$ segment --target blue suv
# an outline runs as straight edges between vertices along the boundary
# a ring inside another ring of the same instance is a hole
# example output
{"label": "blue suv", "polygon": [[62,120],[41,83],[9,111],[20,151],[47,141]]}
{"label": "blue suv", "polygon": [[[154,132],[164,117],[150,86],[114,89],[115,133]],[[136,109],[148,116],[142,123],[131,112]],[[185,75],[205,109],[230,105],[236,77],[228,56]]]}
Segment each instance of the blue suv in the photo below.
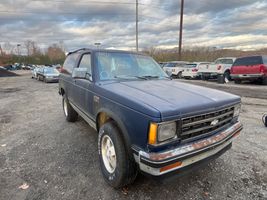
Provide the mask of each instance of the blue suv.
{"label": "blue suv", "polygon": [[75,122],[79,115],[92,127],[98,132],[98,150],[101,169],[103,176],[107,183],[116,188],[122,187],[134,181],[138,171],[151,176],[160,178],[182,174],[199,166],[219,156],[231,148],[233,139],[240,133],[242,126],[238,119],[240,108],[240,97],[223,92],[176,81],[171,79],[151,57],[137,53],[111,50],[104,50],[80,49],[69,54],[63,65],[59,79],[59,93],[62,97],[63,111],[68,122]]}

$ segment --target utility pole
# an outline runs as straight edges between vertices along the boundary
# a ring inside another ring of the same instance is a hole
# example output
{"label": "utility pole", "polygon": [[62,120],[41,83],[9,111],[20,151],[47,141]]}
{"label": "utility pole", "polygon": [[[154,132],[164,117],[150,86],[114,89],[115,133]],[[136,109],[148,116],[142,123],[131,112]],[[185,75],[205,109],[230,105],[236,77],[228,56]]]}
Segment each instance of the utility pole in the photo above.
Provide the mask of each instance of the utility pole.
{"label": "utility pole", "polygon": [[183,23],[183,18],[184,4],[184,0],[181,0],[181,4],[180,17],[180,25],[179,40],[179,60],[181,60],[182,46],[182,39]]}
{"label": "utility pole", "polygon": [[138,40],[139,39],[138,36],[138,19],[139,21],[138,16],[138,0],[136,0],[136,51],[138,52],[139,51],[139,47]]}
{"label": "utility pole", "polygon": [[2,57],[3,55],[3,51],[0,43],[0,51]]}

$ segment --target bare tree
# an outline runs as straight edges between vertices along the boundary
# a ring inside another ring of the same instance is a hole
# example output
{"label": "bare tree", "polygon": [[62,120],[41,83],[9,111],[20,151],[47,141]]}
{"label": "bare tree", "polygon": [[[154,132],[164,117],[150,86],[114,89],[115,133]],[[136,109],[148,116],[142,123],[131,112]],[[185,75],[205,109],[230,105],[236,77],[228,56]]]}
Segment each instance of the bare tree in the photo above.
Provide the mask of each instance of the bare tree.
{"label": "bare tree", "polygon": [[58,43],[60,44],[53,44],[53,45],[48,47],[47,52],[47,54],[49,58],[52,62],[55,62],[60,60],[64,58],[65,57],[65,53],[63,49],[61,48],[63,48],[62,44]]}
{"label": "bare tree", "polygon": [[4,52],[7,54],[13,54],[14,45],[13,45],[9,42],[5,42],[3,46],[4,48]]}
{"label": "bare tree", "polygon": [[36,44],[37,43],[31,40],[28,40],[24,42],[24,43],[26,50],[28,56],[35,55],[40,55],[41,53],[39,46]]}

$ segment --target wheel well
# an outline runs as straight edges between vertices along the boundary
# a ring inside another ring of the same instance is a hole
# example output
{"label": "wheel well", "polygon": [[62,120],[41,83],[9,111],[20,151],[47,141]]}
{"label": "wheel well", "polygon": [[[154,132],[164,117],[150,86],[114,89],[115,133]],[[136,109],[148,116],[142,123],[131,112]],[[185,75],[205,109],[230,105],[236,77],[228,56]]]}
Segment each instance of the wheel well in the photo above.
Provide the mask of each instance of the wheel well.
{"label": "wheel well", "polygon": [[112,119],[108,114],[104,112],[100,112],[97,116],[97,121],[96,119],[97,125],[96,123],[97,127],[97,131],[99,131],[99,129],[102,125],[108,121],[112,120],[110,121],[116,121]]}
{"label": "wheel well", "polygon": [[229,72],[229,74],[231,74],[230,69],[225,70],[225,74],[227,72]]}

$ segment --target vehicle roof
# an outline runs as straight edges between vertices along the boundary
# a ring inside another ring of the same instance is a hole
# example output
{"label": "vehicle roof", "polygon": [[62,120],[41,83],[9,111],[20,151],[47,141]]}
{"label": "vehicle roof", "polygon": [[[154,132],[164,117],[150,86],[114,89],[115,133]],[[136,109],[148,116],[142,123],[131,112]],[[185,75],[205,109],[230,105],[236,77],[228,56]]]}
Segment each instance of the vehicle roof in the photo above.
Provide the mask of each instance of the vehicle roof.
{"label": "vehicle roof", "polygon": [[85,48],[81,48],[83,49],[78,49],[74,51],[69,52],[68,55],[71,54],[80,52],[78,53],[97,52],[102,52],[117,53],[128,53],[140,55],[146,55],[140,52],[130,51],[121,50],[107,49],[101,49]]}
{"label": "vehicle roof", "polygon": [[236,57],[219,57],[221,58],[217,58],[216,60],[221,59],[236,59]]}
{"label": "vehicle roof", "polygon": [[168,63],[190,63],[187,61],[167,61],[169,62],[165,62]]}
{"label": "vehicle roof", "polygon": [[267,57],[267,55],[252,55],[250,56],[246,56],[238,57],[238,59],[243,58],[256,57],[260,57],[258,56],[263,57]]}

